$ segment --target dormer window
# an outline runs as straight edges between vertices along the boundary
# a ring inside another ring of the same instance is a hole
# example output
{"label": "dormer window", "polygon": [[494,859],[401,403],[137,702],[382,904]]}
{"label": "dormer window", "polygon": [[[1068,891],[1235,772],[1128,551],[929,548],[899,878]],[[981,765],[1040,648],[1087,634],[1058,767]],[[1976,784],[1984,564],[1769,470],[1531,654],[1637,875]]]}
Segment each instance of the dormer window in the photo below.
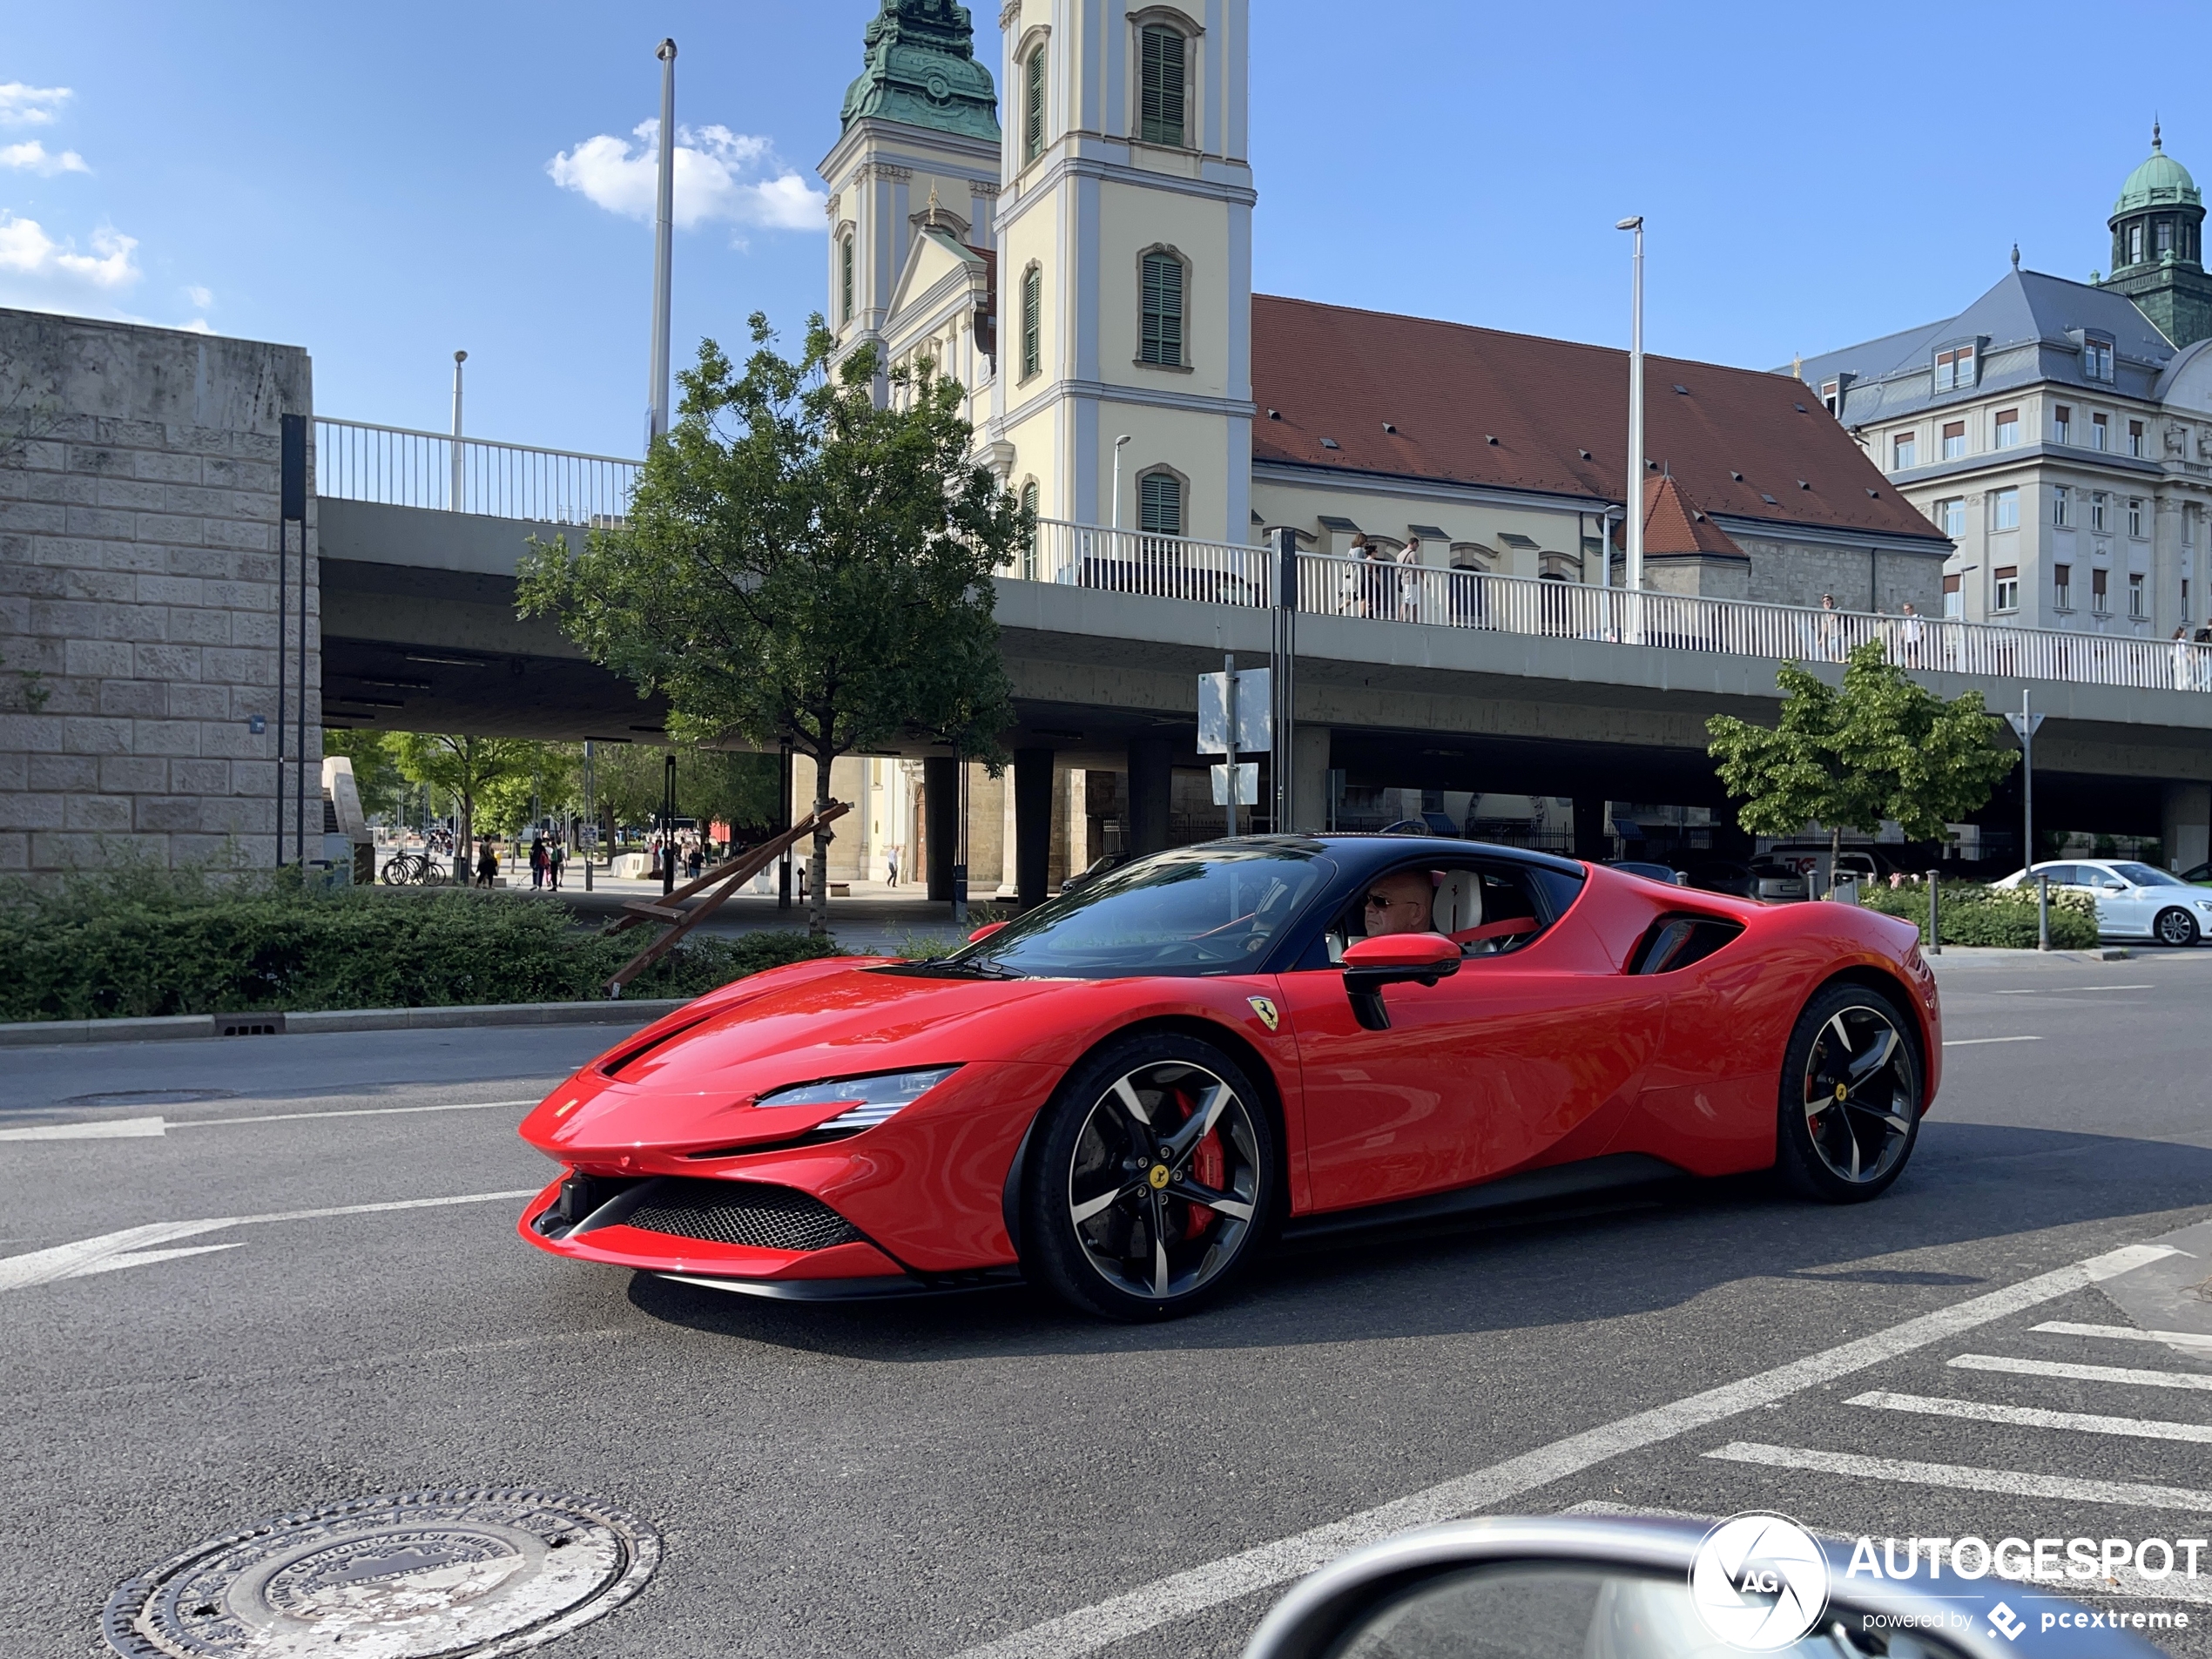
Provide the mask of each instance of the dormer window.
{"label": "dormer window", "polygon": [[2092,335],[2085,335],[2083,347],[2083,372],[2087,380],[2112,381],[2114,373],[2114,348],[2112,341]]}
{"label": "dormer window", "polygon": [[1187,40],[1182,32],[1164,24],[1146,24],[1140,31],[1140,85],[1139,138],[1145,143],[1179,147],[1185,146],[1187,125]]}
{"label": "dormer window", "polygon": [[1977,345],[1969,343],[1943,347],[1935,355],[1935,390],[1939,391],[1974,386],[1976,380]]}

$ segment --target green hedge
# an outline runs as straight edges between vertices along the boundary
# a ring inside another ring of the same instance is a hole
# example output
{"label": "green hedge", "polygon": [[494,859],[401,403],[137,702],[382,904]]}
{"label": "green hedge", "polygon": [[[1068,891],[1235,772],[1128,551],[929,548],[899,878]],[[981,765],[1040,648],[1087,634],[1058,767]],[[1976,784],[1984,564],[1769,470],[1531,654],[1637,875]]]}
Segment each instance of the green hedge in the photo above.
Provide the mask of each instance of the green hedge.
{"label": "green hedge", "polygon": [[[242,1011],[444,1006],[595,999],[605,981],[653,935],[644,929],[609,937],[583,927],[562,904],[474,891],[374,888],[317,892],[277,877],[221,886],[192,874],[131,873],[76,879],[50,890],[16,886],[0,894],[0,1020],[30,1021]],[[627,995],[641,997],[694,996],[764,968],[840,953],[833,943],[790,930],[765,930],[732,940],[705,938],[680,946],[632,981]]]}
{"label": "green hedge", "polygon": [[[1940,889],[1939,911],[1944,944],[2036,949],[2039,934],[2036,891],[2031,885],[2006,890],[1972,884],[1945,883]],[[2050,935],[2054,949],[2094,948],[2099,941],[2094,900],[2087,894],[2053,890],[2050,898]],[[1861,902],[1865,907],[1919,923],[1924,946],[1927,941],[1927,892],[1922,884],[1894,889],[1885,887],[1863,890]]]}

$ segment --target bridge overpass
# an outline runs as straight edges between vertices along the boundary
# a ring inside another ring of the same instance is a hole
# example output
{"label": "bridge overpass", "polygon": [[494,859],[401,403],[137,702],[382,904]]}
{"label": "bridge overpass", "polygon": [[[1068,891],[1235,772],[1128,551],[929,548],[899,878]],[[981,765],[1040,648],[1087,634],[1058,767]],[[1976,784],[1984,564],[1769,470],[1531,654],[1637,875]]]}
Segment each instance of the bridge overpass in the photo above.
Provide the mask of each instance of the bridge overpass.
{"label": "bridge overpass", "polygon": [[[1408,572],[1299,554],[1297,792],[1303,826],[1320,827],[1331,801],[1330,772],[1358,784],[1716,806],[1725,804],[1705,751],[1705,721],[1716,712],[1771,721],[1782,660],[1808,660],[1831,675],[1852,645],[1874,637],[1939,696],[1979,690],[1993,708],[2018,707],[2023,689],[2048,718],[2037,741],[2039,817],[2053,827],[2165,837],[2172,853],[2201,860],[2212,813],[2212,651],[2117,634],[2070,634],[1652,594],[1431,568]],[[532,537],[575,536],[622,511],[636,463],[325,420],[317,421],[324,708],[327,722],[572,739],[652,740],[665,710],[587,661],[550,621],[515,616],[514,568]],[[997,611],[1020,724],[1008,738],[1022,767],[1072,765],[1125,775],[1132,832],[1140,844],[1163,835],[1169,777],[1196,766],[1196,681],[1230,652],[1257,666],[1269,652],[1274,571],[1267,550],[1048,523],[1022,564],[999,578]],[[2015,784],[1985,814],[1994,826],[2018,824]]]}

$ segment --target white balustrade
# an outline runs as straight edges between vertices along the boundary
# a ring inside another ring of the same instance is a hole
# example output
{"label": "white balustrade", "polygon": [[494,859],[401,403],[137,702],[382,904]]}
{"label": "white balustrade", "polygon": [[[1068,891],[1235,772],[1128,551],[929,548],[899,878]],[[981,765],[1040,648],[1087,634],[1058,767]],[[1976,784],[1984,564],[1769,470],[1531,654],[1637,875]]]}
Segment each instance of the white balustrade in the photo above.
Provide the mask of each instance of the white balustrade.
{"label": "white balustrade", "polygon": [[620,458],[534,448],[442,434],[316,417],[316,490],[321,497],[577,525],[610,523],[625,514],[641,463]]}

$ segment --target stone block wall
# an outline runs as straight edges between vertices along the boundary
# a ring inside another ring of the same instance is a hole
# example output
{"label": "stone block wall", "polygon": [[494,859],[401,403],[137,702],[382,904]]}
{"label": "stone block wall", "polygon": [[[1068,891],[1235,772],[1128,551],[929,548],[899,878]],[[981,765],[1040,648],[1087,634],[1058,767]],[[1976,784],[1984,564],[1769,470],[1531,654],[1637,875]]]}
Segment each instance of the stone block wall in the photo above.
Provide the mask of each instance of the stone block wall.
{"label": "stone block wall", "polygon": [[[302,590],[298,527],[290,530],[288,608],[279,618],[280,415],[312,413],[311,368],[302,348],[0,308],[0,873],[52,873],[134,859],[168,867],[195,863],[266,867],[278,861],[278,629],[286,629],[287,727],[297,721]],[[320,670],[311,509],[306,591],[309,855],[320,853]],[[285,765],[283,823],[291,831],[292,765]]]}

